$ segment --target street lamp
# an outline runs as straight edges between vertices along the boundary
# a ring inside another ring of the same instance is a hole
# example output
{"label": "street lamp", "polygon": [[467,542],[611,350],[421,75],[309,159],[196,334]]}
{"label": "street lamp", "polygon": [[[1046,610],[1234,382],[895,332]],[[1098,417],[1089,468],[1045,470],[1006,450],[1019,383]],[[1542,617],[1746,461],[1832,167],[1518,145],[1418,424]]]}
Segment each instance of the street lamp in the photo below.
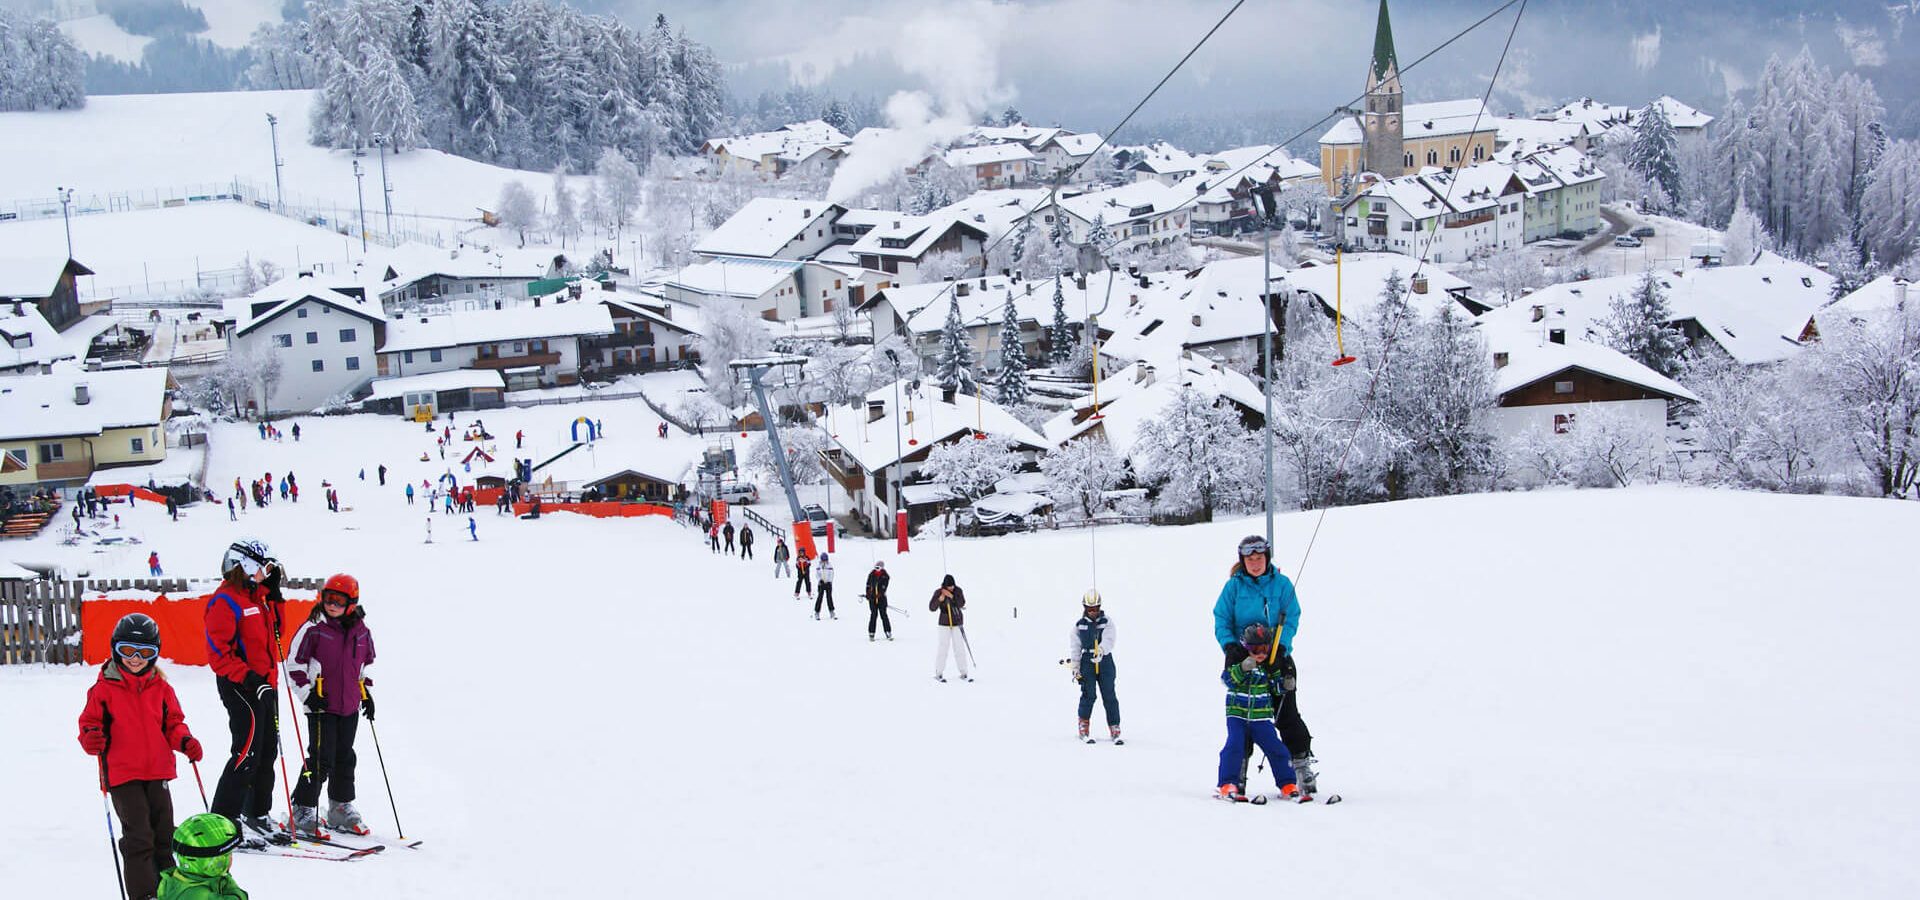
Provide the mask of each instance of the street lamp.
{"label": "street lamp", "polygon": [[385,160],[385,149],[390,142],[390,138],[381,133],[377,132],[372,135],[373,142],[379,149],[385,219],[385,226],[390,242],[393,238],[392,223],[391,194],[392,188],[388,176]]}
{"label": "street lamp", "polygon": [[274,171],[276,184],[276,211],[284,216],[284,198],[281,173],[284,162],[278,151],[277,142],[277,117],[269,112],[266,116],[270,129],[270,137],[272,145]]}
{"label": "street lamp", "polygon": [[356,191],[358,199],[359,213],[359,228],[362,244],[363,256],[367,251],[367,230],[365,220],[363,181],[364,172],[359,162],[355,159],[352,163],[352,169],[356,182]]}
{"label": "street lamp", "polygon": [[73,251],[70,218],[70,204],[74,189],[65,187],[56,187],[63,212],[63,220],[65,227],[67,250],[67,256],[70,261],[73,257]]}
{"label": "street lamp", "polygon": [[901,442],[900,423],[903,415],[900,396],[899,360],[895,350],[885,349],[885,354],[892,365],[894,377],[893,382],[895,401],[893,412],[896,434],[896,459],[894,465],[892,499],[897,552],[908,552],[906,513],[901,503],[902,473],[904,465],[904,450]]}

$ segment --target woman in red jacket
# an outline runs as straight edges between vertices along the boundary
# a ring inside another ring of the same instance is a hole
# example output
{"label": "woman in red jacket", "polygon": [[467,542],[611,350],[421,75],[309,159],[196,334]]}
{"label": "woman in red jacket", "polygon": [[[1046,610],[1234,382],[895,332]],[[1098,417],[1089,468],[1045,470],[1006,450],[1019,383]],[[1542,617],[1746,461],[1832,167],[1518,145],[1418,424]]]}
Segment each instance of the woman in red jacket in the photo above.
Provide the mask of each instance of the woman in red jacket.
{"label": "woman in red jacket", "polygon": [[215,674],[219,696],[228,713],[231,738],[230,758],[219,777],[210,810],[240,822],[244,841],[251,847],[289,840],[271,818],[274,781],[273,764],[278,759],[277,707],[277,644],[280,632],[280,566],[262,541],[244,539],[229,546],[221,561],[223,583],[209,599],[204,615],[210,666]]}
{"label": "woman in red jacket", "polygon": [[88,754],[101,757],[102,787],[108,792],[122,824],[121,850],[128,900],[147,900],[157,893],[160,869],[171,864],[170,854],[155,854],[157,838],[174,834],[173,813],[167,783],[176,776],[175,749],[197,763],[202,757],[202,748],[186,727],[178,698],[157,664],[160,641],[158,626],[150,617],[137,613],[124,617],[115,627],[112,640],[113,656],[103,665],[79,719],[79,743]]}

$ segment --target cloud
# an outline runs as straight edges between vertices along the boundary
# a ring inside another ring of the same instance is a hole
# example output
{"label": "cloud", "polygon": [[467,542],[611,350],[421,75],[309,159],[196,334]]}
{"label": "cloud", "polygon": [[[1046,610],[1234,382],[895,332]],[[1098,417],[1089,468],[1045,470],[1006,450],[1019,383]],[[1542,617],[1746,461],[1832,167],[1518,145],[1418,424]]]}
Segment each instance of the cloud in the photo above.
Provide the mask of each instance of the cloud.
{"label": "cloud", "polygon": [[1843,20],[1836,19],[1835,31],[1845,48],[1853,64],[1862,67],[1876,67],[1885,65],[1888,58],[1885,42],[1881,39],[1875,27],[1853,27]]}
{"label": "cloud", "polygon": [[1651,71],[1658,63],[1661,54],[1662,34],[1660,27],[1656,26],[1652,34],[1634,35],[1631,42],[1633,63],[1636,70],[1643,72]]}

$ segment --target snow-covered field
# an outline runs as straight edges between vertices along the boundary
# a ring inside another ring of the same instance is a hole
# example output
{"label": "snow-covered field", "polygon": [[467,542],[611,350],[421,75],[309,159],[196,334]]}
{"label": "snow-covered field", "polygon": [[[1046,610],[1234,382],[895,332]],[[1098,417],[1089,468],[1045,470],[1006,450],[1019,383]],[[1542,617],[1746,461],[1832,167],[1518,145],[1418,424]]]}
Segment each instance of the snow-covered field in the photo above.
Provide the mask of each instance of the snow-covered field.
{"label": "snow-covered field", "polygon": [[[220,187],[241,180],[272,197],[275,165],[266,115],[277,116],[286,204],[345,213],[355,211],[358,200],[352,153],[313,147],[306,142],[312,90],[91,97],[83,110],[0,113],[0,133],[35,136],[33,140],[0,141],[0,210],[12,210],[16,203],[49,200],[59,186],[75,188],[75,206],[84,209],[117,209],[156,199],[187,196],[189,188]],[[396,230],[438,231],[449,236],[478,221],[478,208],[492,208],[507,180],[521,179],[537,197],[548,195],[550,175],[506,169],[429,150],[386,155]],[[379,157],[371,152],[360,159],[369,221],[383,228]]]}
{"label": "snow-covered field", "polygon": [[[128,519],[143,546],[90,559],[95,575],[135,576],[153,548],[172,574],[202,575],[237,534],[264,537],[297,575],[357,574],[379,643],[380,735],[407,833],[429,840],[424,849],[346,865],[241,857],[236,875],[254,895],[418,898],[679,896],[1168,897],[1252,889],[1315,897],[1910,897],[1920,890],[1920,779],[1910,763],[1920,730],[1910,548],[1920,529],[1920,504],[1668,488],[1489,495],[1339,509],[1328,514],[1302,581],[1302,702],[1336,807],[1230,807],[1208,800],[1222,727],[1210,609],[1238,539],[1260,521],[922,542],[900,558],[885,544],[848,540],[838,555],[843,618],[816,623],[762,562],[712,557],[693,533],[664,520],[597,520],[561,514],[525,522],[480,511],[477,544],[450,518],[423,544],[423,510],[405,506],[398,484],[442,471],[421,428],[390,418],[305,419],[302,443],[263,444],[239,426],[215,430],[208,481],[293,467],[310,495],[227,522],[224,510],[194,506],[175,525],[148,507]],[[92,765],[72,736],[89,668],[0,667],[3,877],[9,896],[105,896],[113,889]],[[1071,738],[1075,690],[1059,659],[1082,591],[1097,582],[1122,633],[1115,657],[1129,746],[1083,746]],[[924,601],[945,570],[967,588],[977,683],[933,683],[934,634]],[[496,436],[526,428],[536,459],[562,446],[573,415],[604,417],[613,436],[652,433],[644,405],[607,403],[485,413]],[[897,643],[868,644],[852,597],[875,558],[893,570]],[[225,725],[207,672],[171,668],[195,733],[214,746]],[[1296,573],[1315,514],[1279,517],[1277,562]],[[362,737],[361,806],[392,829],[368,737]],[[637,468],[698,450],[698,438],[677,436],[652,459],[643,439],[628,447]],[[68,551],[46,538],[0,544],[0,562]],[[348,512],[327,514],[317,487],[341,481]],[[184,764],[176,808],[200,809]],[[388,490],[372,487],[374,464],[394,466]]]}

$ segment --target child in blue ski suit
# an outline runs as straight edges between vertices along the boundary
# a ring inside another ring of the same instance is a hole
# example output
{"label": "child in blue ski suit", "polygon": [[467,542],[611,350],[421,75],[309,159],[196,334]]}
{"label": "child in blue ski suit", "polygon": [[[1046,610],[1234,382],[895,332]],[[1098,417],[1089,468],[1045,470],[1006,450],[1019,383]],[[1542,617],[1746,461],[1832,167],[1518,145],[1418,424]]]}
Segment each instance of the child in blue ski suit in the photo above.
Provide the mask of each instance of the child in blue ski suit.
{"label": "child in blue ski suit", "polygon": [[1226,687],[1227,739],[1219,754],[1217,783],[1219,799],[1238,800],[1243,798],[1243,786],[1237,784],[1246,743],[1251,740],[1264,752],[1273,768],[1280,799],[1294,800],[1299,793],[1289,754],[1274,726],[1275,695],[1281,691],[1263,664],[1270,652],[1272,633],[1264,624],[1252,624],[1243,629],[1240,643],[1247,651],[1245,658],[1224,668],[1221,678]]}

